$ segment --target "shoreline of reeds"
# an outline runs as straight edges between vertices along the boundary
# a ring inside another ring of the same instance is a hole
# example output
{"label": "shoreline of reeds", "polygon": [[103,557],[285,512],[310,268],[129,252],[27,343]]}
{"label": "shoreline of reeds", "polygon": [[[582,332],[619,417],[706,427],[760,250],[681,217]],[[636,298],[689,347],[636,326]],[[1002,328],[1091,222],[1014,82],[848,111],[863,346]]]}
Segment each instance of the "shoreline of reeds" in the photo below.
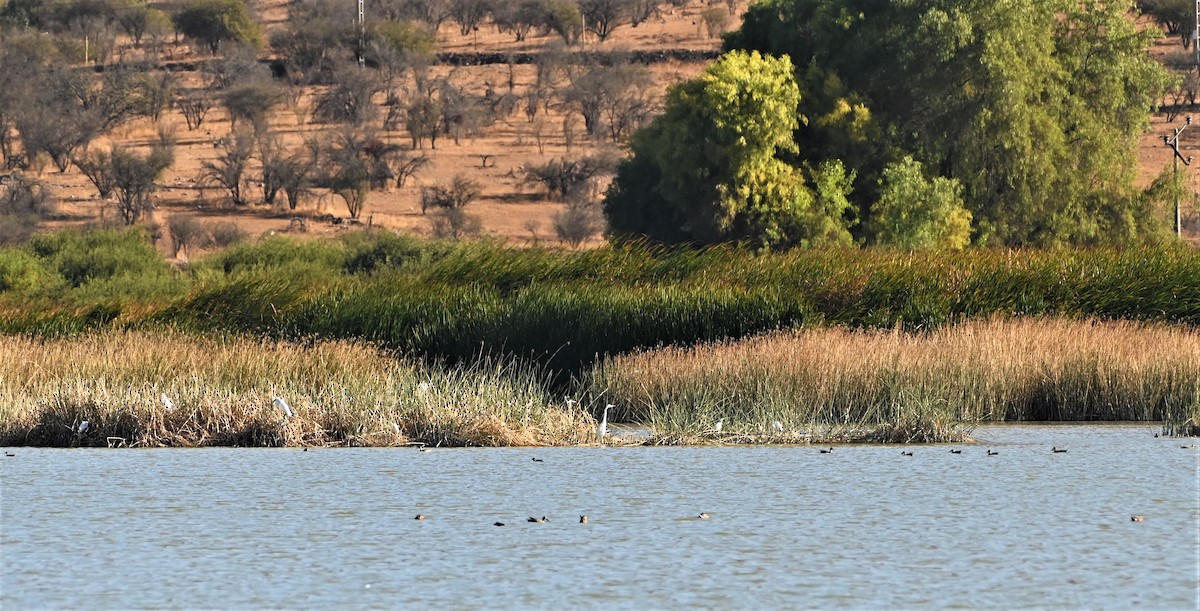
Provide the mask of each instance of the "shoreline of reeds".
{"label": "shoreline of reeds", "polygon": [[[896,443],[963,442],[978,423],[1014,421],[1162,421],[1166,434],[1196,434],[1200,415],[1200,334],[1189,328],[1150,323],[1020,319],[970,322],[925,332],[831,328],[810,328],[685,347],[668,347],[603,358],[588,374],[566,390],[550,383],[551,375],[531,364],[482,359],[469,366],[430,365],[362,342],[339,340],[281,341],[226,335],[210,338],[178,330],[105,331],[55,339],[0,334],[0,445],[163,447],[226,446],[527,446],[596,444],[597,414],[605,403],[617,404],[608,419],[639,424],[651,431],[650,439],[610,438],[603,442],[618,445]],[[295,414],[289,419],[271,401],[282,396]]]}
{"label": "shoreline of reeds", "polygon": [[659,433],[682,436],[767,436],[804,431],[848,431],[852,436],[861,423],[881,423],[885,426],[859,434],[860,440],[883,442],[929,442],[947,440],[973,422],[1163,422],[1165,435],[1200,434],[1200,332],[1187,327],[1123,321],[1083,321],[1027,318],[972,321],[924,332],[833,327],[776,332],[744,340],[731,340],[689,347],[667,347],[608,358],[595,367],[589,382],[593,390],[620,407],[617,416],[646,423]]}

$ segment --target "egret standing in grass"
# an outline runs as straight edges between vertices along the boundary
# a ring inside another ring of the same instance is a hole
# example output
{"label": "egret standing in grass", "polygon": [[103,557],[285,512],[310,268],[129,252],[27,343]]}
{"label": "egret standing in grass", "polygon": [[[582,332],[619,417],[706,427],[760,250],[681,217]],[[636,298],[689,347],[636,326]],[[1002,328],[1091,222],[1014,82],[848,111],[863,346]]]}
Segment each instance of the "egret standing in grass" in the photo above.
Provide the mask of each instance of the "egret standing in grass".
{"label": "egret standing in grass", "polygon": [[273,400],[273,404],[275,407],[283,412],[286,418],[292,418],[294,414],[291,409],[287,402],[282,398],[276,395]]}
{"label": "egret standing in grass", "polygon": [[720,434],[722,432],[723,426],[723,420],[718,420],[714,426],[714,430],[716,434]]}
{"label": "egret standing in grass", "polygon": [[90,422],[87,420],[83,420],[78,427],[78,434],[84,434],[89,430],[90,426]]}
{"label": "egret standing in grass", "polygon": [[171,399],[164,393],[160,394],[160,399],[165,408],[168,412],[172,412],[175,410],[175,406]]}
{"label": "egret standing in grass", "polygon": [[777,420],[773,422],[773,427],[776,433],[783,433],[784,427],[781,421]]}
{"label": "egret standing in grass", "polygon": [[607,419],[609,410],[616,406],[610,403],[606,405],[602,416],[602,420],[597,430],[597,434],[598,440],[602,443],[607,434]]}

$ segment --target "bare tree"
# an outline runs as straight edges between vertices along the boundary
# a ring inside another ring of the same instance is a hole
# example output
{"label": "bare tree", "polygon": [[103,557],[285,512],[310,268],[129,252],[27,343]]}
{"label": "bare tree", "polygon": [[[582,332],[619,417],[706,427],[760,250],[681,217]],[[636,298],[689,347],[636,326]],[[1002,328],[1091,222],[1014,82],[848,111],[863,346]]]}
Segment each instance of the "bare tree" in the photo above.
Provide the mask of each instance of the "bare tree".
{"label": "bare tree", "polygon": [[610,152],[603,152],[596,155],[575,159],[564,158],[553,160],[545,164],[531,166],[526,169],[525,182],[539,184],[546,189],[548,195],[568,201],[592,198],[596,187],[596,180],[601,176],[616,170],[617,156]]}
{"label": "bare tree", "polygon": [[580,0],[578,5],[586,30],[596,35],[600,42],[604,42],[616,28],[627,20],[631,20],[632,8],[632,0]]}
{"label": "bare tree", "polygon": [[247,201],[244,196],[244,190],[249,163],[253,154],[254,138],[251,133],[244,129],[236,132],[232,135],[218,141],[219,153],[215,160],[202,162],[201,182],[207,184],[214,184],[228,193],[231,203],[236,206],[246,205]]}
{"label": "bare tree", "polygon": [[397,188],[404,188],[408,180],[414,177],[416,173],[426,166],[431,161],[426,155],[419,155],[417,156],[404,156],[399,158],[395,164],[394,171],[396,180],[395,184]]}
{"label": "bare tree", "polygon": [[708,36],[712,38],[718,37],[724,33],[727,29],[731,18],[730,14],[727,10],[716,7],[709,7],[702,12],[701,19]]}
{"label": "bare tree", "polygon": [[257,132],[263,131],[267,126],[272,107],[282,100],[281,92],[278,87],[272,82],[264,80],[256,82],[239,82],[223,92],[222,100],[229,114],[232,128],[236,128],[239,122],[248,123]]}
{"label": "bare tree", "polygon": [[94,150],[82,154],[77,157],[73,158],[74,165],[86,176],[96,189],[101,199],[107,199],[112,193],[115,187],[114,181],[110,171],[112,166],[110,152],[101,150]]}
{"label": "bare tree", "polygon": [[313,111],[314,118],[319,122],[347,124],[360,127],[366,123],[376,120],[379,113],[378,107],[372,103],[373,96],[382,90],[382,85],[375,76],[374,71],[345,69],[335,73],[335,81],[317,97]]}
{"label": "bare tree", "polygon": [[172,256],[177,258],[190,247],[203,241],[205,232],[203,225],[192,215],[184,214],[173,214],[167,216],[166,220],[172,251]]}
{"label": "bare tree", "polygon": [[450,0],[450,17],[460,25],[460,35],[468,35],[478,29],[478,25],[491,10],[491,2],[487,0]]}
{"label": "bare tree", "polygon": [[612,66],[593,65],[572,75],[570,86],[564,94],[564,105],[582,115],[586,132],[593,137],[606,130],[614,141],[635,128],[648,117],[651,108],[650,101],[645,92],[649,82],[649,73],[644,67],[631,64],[620,64]]}
{"label": "bare tree", "polygon": [[481,195],[481,189],[478,183],[460,174],[454,177],[449,185],[439,185],[423,188],[421,196],[421,206],[422,214],[426,213],[428,208],[459,209],[464,208]]}
{"label": "bare tree", "polygon": [[[25,241],[37,228],[40,221],[53,206],[53,199],[49,191],[40,182],[26,177],[18,173],[11,176],[0,185],[0,245],[14,244]],[[0,290],[6,288],[0,280]]]}
{"label": "bare tree", "polygon": [[469,214],[461,208],[445,208],[430,217],[431,224],[434,236],[440,238],[447,238],[456,240],[479,235],[482,231],[482,220],[476,215]]}
{"label": "bare tree", "polygon": [[604,226],[603,216],[600,210],[600,206],[594,201],[581,199],[568,202],[565,208],[554,215],[554,224],[555,232],[560,241],[568,244],[573,248],[577,248],[600,232]]}
{"label": "bare tree", "polygon": [[114,146],[110,154],[111,173],[117,200],[117,210],[126,224],[131,225],[138,221],[145,213],[152,209],[151,195],[157,190],[157,181],[174,160],[173,150],[174,142],[169,134],[161,134],[158,142],[154,144],[147,155],[141,156],[124,147]]}
{"label": "bare tree", "polygon": [[177,96],[175,102],[180,111],[184,116],[189,130],[194,130],[200,127],[213,104],[213,99],[209,91],[199,90],[190,90]]}

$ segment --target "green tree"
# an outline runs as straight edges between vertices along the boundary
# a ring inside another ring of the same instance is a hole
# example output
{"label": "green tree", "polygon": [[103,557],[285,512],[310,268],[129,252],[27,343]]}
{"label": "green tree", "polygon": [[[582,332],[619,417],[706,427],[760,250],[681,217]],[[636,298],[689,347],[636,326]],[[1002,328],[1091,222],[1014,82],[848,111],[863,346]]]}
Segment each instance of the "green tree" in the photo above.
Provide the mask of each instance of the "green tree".
{"label": "green tree", "polygon": [[1132,183],[1136,167],[1136,143],[1147,122],[1147,112],[1170,82],[1170,76],[1145,52],[1156,32],[1139,31],[1127,14],[1128,5],[1098,0],[940,0],[880,3],[873,0],[765,0],[750,7],[741,29],[727,38],[727,47],[790,55],[800,68],[797,78],[806,95],[794,112],[813,118],[796,133],[804,161],[840,158],[859,173],[855,199],[860,211],[870,217],[869,204],[875,200],[883,167],[907,154],[924,161],[931,173],[959,180],[976,225],[974,240],[1009,244],[1094,243],[1107,240],[1104,219],[1139,213]]}
{"label": "green tree", "polygon": [[795,111],[801,93],[792,75],[794,69],[788,57],[774,58],[757,53],[733,52],[722,56],[699,77],[675,87],[669,93],[664,115],[632,137],[633,157],[623,163],[606,197],[605,212],[614,236],[645,236],[658,241],[706,243],[741,242],[761,249],[794,245],[816,245],[849,240],[839,209],[830,215],[819,207],[837,199],[827,192],[821,205],[806,184],[803,173],[780,156],[799,154],[792,134],[799,124]]}
{"label": "green tree", "polygon": [[216,53],[222,43],[228,41],[257,46],[263,41],[260,27],[251,17],[243,0],[189,0],[176,15],[174,20],[177,30],[184,35],[197,40],[208,46],[212,53]]}
{"label": "green tree", "polygon": [[874,208],[874,236],[877,243],[910,249],[933,248],[961,249],[970,244],[971,214],[963,205],[961,185],[955,180],[942,177],[926,178],[922,164],[907,155],[901,160],[888,165],[883,171],[879,199]]}

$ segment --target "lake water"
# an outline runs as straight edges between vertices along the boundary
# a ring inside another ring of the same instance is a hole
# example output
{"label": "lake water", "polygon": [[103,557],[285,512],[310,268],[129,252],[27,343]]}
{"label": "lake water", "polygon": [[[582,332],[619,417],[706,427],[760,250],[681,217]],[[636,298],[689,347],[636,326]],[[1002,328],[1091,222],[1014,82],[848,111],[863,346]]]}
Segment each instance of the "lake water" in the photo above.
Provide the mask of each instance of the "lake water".
{"label": "lake water", "polygon": [[[515,608],[1131,608],[1196,609],[1200,598],[1200,450],[1179,448],[1195,439],[1154,439],[1155,426],[993,426],[975,430],[979,445],[905,447],[839,446],[829,455],[810,447],[395,449],[9,450],[15,457],[0,457],[0,606],[4,608],[353,608],[376,607]],[[546,515],[548,523],[526,523],[526,517]]]}

